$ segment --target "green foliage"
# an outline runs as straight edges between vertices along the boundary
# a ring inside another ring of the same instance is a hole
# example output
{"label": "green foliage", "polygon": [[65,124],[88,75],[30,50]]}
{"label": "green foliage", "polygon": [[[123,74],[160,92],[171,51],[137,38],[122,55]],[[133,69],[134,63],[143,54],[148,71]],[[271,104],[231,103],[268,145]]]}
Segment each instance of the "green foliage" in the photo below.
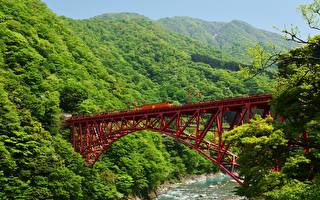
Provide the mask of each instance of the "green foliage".
{"label": "green foliage", "polygon": [[120,19],[129,20],[133,20],[137,18],[141,18],[150,20],[149,18],[139,14],[130,12],[123,12],[121,13],[107,13],[93,17],[90,19],[95,19],[112,20]]}
{"label": "green foliage", "polygon": [[192,60],[195,62],[202,62],[208,64],[213,68],[219,68],[228,69],[234,71],[238,71],[239,69],[239,63],[233,62],[235,61],[227,62],[222,62],[216,59],[214,59],[208,56],[205,56],[197,54],[192,54]]}
{"label": "green foliage", "polygon": [[281,167],[283,159],[285,160],[284,154],[286,150],[283,146],[286,140],[283,138],[284,134],[279,128],[275,128],[272,123],[272,118],[270,117],[263,119],[259,116],[257,116],[256,120],[251,120],[250,124],[246,124],[232,130],[226,134],[230,143],[235,143],[235,146],[239,147],[243,147],[243,149],[239,149],[239,159],[236,161],[241,165],[240,172],[240,176],[245,176],[244,185],[251,186],[246,191],[249,195],[258,196],[264,192],[268,191],[268,186],[271,187],[269,184],[272,183],[272,187],[277,187],[280,183],[274,182],[273,178],[266,175],[275,167]]}
{"label": "green foliage", "polygon": [[256,44],[260,44],[262,45],[272,43],[277,47],[277,50],[283,49],[285,47],[289,49],[299,46],[299,45],[294,43],[283,40],[278,34],[258,29],[255,28],[245,22],[238,20],[234,20],[230,22],[226,23],[222,22],[210,22],[202,20],[189,17],[181,17],[164,18],[157,20],[156,23],[160,24],[168,29],[179,33],[185,36],[188,36],[194,39],[214,47],[224,52],[229,54],[238,59],[243,63],[249,64],[252,59],[246,56],[247,52],[247,46],[253,46]]}
{"label": "green foliage", "polygon": [[[69,141],[70,128],[64,126],[60,119],[60,113],[77,111],[87,113],[98,112],[99,107],[114,109],[126,108],[133,105],[133,100],[145,100],[148,104],[172,100],[176,103],[187,103],[187,90],[201,91],[205,100],[216,99],[260,92],[267,92],[273,89],[258,86],[259,82],[268,82],[267,76],[252,79],[249,83],[236,84],[236,78],[225,68],[214,68],[204,62],[193,62],[191,55],[202,55],[212,58],[223,66],[238,63],[236,59],[212,47],[165,29],[151,21],[144,19],[124,20],[107,21],[102,19],[76,20],[59,17],[38,0],[2,0],[0,6],[0,195],[2,199],[124,199],[132,194],[145,197],[160,184],[166,181],[177,182],[186,174],[195,173],[215,172],[217,168],[213,163],[189,148],[167,137],[145,131],[128,135],[112,145],[92,168],[87,168],[85,162],[78,153],[74,152]],[[191,96],[191,102],[198,101],[197,96]],[[318,129],[314,123],[310,123],[310,129]]]}
{"label": "green foliage", "polygon": [[62,167],[58,168],[53,172],[49,175],[49,188],[52,192],[53,195],[58,199],[82,199],[81,179],[84,178],[75,174],[70,170],[68,168]]}
{"label": "green foliage", "polygon": [[268,192],[264,194],[267,200],[268,199],[291,200],[298,200],[302,199],[309,200],[315,200],[319,198],[319,185],[317,184],[308,184],[294,180],[290,182],[287,182],[281,189]]}
{"label": "green foliage", "polygon": [[[239,68],[237,60],[209,46],[167,30],[149,20],[141,19],[107,21],[97,17],[93,19],[77,21],[75,20],[64,18],[67,23],[79,37],[83,38],[86,43],[92,50],[97,57],[101,59],[106,68],[113,71],[110,73],[117,77],[119,82],[125,76],[126,80],[122,82],[124,86],[133,98],[137,100],[146,100],[146,103],[162,102],[169,100],[175,100],[181,103],[187,103],[187,90],[201,91],[204,99],[209,100],[251,93],[257,93],[257,90],[250,87],[259,83],[261,78],[253,80],[250,84],[246,85],[249,89],[248,91],[243,91],[243,86],[236,84],[232,84],[223,78],[231,73],[226,70],[221,70],[218,68],[229,69]],[[203,57],[208,57],[218,63],[217,67],[210,66],[208,62],[194,58],[194,54]],[[266,92],[271,90],[265,87],[258,92]],[[118,38],[113,36],[118,34]],[[235,77],[230,77],[230,79],[235,79]]]}
{"label": "green foliage", "polygon": [[[304,46],[289,51],[285,53],[279,52],[266,46],[262,47],[258,45],[254,48],[250,49],[252,55],[256,55],[254,62],[254,68],[257,70],[269,67],[274,63],[278,64],[279,80],[278,91],[273,95],[274,101],[271,102],[275,111],[278,116],[283,116],[287,123],[280,126],[276,123],[265,126],[259,118],[251,124],[237,128],[229,133],[229,140],[235,142],[240,146],[244,147],[240,156],[239,161],[244,167],[240,172],[245,178],[245,183],[252,184],[250,188],[240,190],[245,196],[262,197],[268,199],[319,199],[318,187],[319,167],[320,150],[319,152],[320,130],[319,126],[320,120],[319,113],[319,87],[319,51],[320,37],[317,35],[313,37],[308,36],[308,41],[298,37],[298,28],[291,28],[291,30],[285,29],[286,39],[305,44]],[[318,30],[319,7],[320,2],[316,0],[311,5],[303,5],[297,8],[302,13],[303,17],[310,26],[310,28]],[[267,133],[267,137],[256,139],[257,127],[261,127],[264,133]],[[272,173],[271,174],[272,164],[278,166],[281,171]],[[279,134],[277,136],[279,140],[270,140],[274,132]],[[243,138],[244,133],[251,133],[248,138]],[[271,142],[267,147],[265,141]],[[266,154],[263,154],[265,150],[270,152]],[[265,156],[259,158],[260,154]]]}
{"label": "green foliage", "polygon": [[69,84],[67,83],[64,87],[60,93],[61,97],[61,108],[68,112],[71,112],[77,110],[77,104],[81,102],[88,97],[86,97],[87,95],[86,88],[85,88],[81,85],[73,82]]}
{"label": "green foliage", "polygon": [[[152,190],[159,184],[167,179],[166,174],[168,175],[171,164],[168,160],[168,156],[166,155],[161,143],[161,138],[162,137],[155,133],[147,133],[139,134],[133,133],[123,138],[112,145],[108,151],[104,154],[106,158],[111,162],[113,167],[120,176],[117,185],[121,187],[124,192],[132,191],[133,193],[138,194]],[[124,184],[130,187],[128,189],[124,188]],[[157,137],[160,141],[154,141]]]}

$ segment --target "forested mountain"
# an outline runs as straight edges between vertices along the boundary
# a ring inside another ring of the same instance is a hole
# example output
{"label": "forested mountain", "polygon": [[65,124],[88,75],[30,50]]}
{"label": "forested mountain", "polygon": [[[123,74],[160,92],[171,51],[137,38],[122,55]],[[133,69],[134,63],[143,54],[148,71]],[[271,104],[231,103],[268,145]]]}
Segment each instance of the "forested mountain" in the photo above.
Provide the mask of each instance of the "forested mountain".
{"label": "forested mountain", "polygon": [[119,13],[107,13],[90,18],[93,19],[98,19],[111,20],[122,19],[126,20],[130,20],[134,19],[139,18],[150,20],[152,20],[151,19],[143,15],[137,14],[138,13],[126,12],[123,12]]}
{"label": "forested mountain", "polygon": [[[137,100],[145,100],[149,103],[171,100],[182,103],[186,103],[187,99],[186,90],[202,91],[204,99],[213,99],[222,98],[226,96],[236,96],[242,94],[249,94],[265,92],[267,91],[258,87],[258,83],[263,80],[254,80],[241,84],[233,84],[234,80],[225,81],[229,72],[224,69],[240,65],[229,55],[223,53],[219,50],[166,29],[149,20],[141,19],[129,20],[120,20],[110,21],[94,19],[82,20],[81,21],[64,18],[69,27],[91,48],[96,56],[101,59],[105,66],[123,74],[127,83],[126,88],[131,88],[127,91]],[[204,64],[211,61],[212,65]]]}
{"label": "forested mountain", "polygon": [[[75,20],[58,16],[38,0],[2,0],[0,6],[0,191],[1,199],[122,199],[131,195],[148,197],[157,185],[165,181],[177,182],[185,174],[212,172],[217,170],[213,163],[181,144],[158,133],[142,132],[130,134],[114,144],[92,168],[87,168],[80,155],[74,152],[69,143],[70,128],[64,126],[60,119],[60,113],[78,111],[88,113],[97,112],[101,106],[113,109],[125,108],[133,105],[133,100],[144,100],[149,104],[173,99],[176,104],[187,102],[187,90],[201,91],[205,100],[271,91],[273,89],[258,86],[271,81],[268,76],[261,76],[245,83],[239,83],[231,72],[233,64],[238,64],[237,60],[210,46],[169,30],[149,20],[143,19],[106,21],[101,19]],[[192,101],[198,100],[192,96]]]}
{"label": "forested mountain", "polygon": [[[253,46],[256,44],[268,44],[273,43],[277,48],[281,50],[285,48],[290,49],[299,46],[297,43],[289,42],[281,38],[279,34],[255,28],[247,23],[239,20],[234,20],[230,22],[212,22],[194,18],[183,16],[178,16],[174,17],[167,17],[154,21],[168,29],[214,47],[215,48],[220,50],[225,53],[229,54],[238,59],[243,63],[249,64],[251,58],[246,56],[248,45]],[[127,13],[111,13],[100,15],[93,18],[98,19],[113,20],[118,19],[130,19],[141,18],[148,19],[147,17],[134,13]]]}
{"label": "forested mountain", "polygon": [[162,18],[156,21],[159,24],[169,29],[202,42],[210,45],[226,53],[228,53],[235,57],[244,62],[250,62],[250,58],[246,56],[247,50],[247,45],[253,46],[256,44],[261,44],[261,45],[273,43],[277,48],[282,50],[284,48],[290,49],[299,46],[297,43],[289,42],[281,38],[279,34],[255,28],[247,23],[239,20],[234,20],[228,23],[222,22],[211,22],[189,17],[183,17]]}

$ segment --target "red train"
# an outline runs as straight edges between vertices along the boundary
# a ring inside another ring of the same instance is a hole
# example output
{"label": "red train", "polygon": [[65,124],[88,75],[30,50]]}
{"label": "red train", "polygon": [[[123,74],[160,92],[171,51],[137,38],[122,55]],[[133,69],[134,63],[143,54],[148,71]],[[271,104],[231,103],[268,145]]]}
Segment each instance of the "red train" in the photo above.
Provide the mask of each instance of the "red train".
{"label": "red train", "polygon": [[75,111],[74,115],[67,113],[65,113],[69,115],[68,116],[64,115],[65,117],[65,119],[79,118],[95,116],[100,115],[105,115],[117,113],[128,112],[136,110],[143,110],[159,108],[164,107],[171,107],[173,106],[173,102],[171,101],[167,101],[169,102],[157,103],[148,105],[144,105],[140,107],[136,108],[132,108],[126,109],[115,110],[104,112],[95,113],[93,114],[83,115],[83,113],[76,113]]}
{"label": "red train", "polygon": [[139,109],[141,110],[152,109],[156,108],[167,107],[171,107],[173,106],[173,102],[171,101],[167,101],[169,102],[155,103],[157,104],[144,105]]}

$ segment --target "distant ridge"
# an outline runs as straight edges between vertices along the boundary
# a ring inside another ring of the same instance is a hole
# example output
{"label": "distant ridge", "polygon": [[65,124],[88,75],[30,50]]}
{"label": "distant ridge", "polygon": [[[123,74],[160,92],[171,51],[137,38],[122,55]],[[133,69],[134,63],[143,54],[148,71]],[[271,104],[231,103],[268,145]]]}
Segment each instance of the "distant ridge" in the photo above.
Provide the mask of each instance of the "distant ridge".
{"label": "distant ridge", "polygon": [[179,33],[183,35],[188,36],[199,41],[210,45],[226,53],[230,54],[236,58],[245,62],[249,62],[251,58],[246,57],[247,49],[247,45],[253,46],[258,43],[262,45],[265,44],[275,44],[276,48],[281,49],[285,48],[290,49],[299,46],[298,44],[284,40],[280,34],[274,33],[266,30],[258,29],[243,21],[238,20],[234,20],[228,23],[222,22],[211,22],[199,19],[188,17],[180,16],[182,17],[174,17],[170,18],[168,17],[157,20],[156,22],[166,28]]}
{"label": "distant ridge", "polygon": [[146,17],[146,16],[131,12],[122,12],[120,13],[107,13],[90,18],[93,19],[97,19],[112,20],[120,19],[129,20],[139,18],[150,20],[151,20],[150,18]]}
{"label": "distant ridge", "polygon": [[[234,20],[230,22],[212,22],[185,16],[177,16],[175,17],[168,17],[157,20],[155,22],[168,29],[214,47],[236,58],[245,63],[250,63],[251,58],[246,56],[247,52],[247,46],[253,46],[258,43],[260,45],[273,43],[278,49],[283,49],[285,48],[290,49],[299,46],[298,44],[286,41],[282,39],[280,34],[274,33],[266,30],[258,29],[243,21],[238,20]],[[151,20],[151,19],[140,14],[128,12],[124,12],[122,13],[107,13],[93,17],[93,19],[115,20],[120,19],[131,20],[137,18],[141,18]]]}

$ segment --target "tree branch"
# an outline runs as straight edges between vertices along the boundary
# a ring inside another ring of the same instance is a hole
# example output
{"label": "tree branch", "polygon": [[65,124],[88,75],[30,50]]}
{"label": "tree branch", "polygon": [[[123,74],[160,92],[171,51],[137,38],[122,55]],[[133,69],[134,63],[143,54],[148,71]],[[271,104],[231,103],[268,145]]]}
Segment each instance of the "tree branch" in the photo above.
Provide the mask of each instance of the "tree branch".
{"label": "tree branch", "polygon": [[296,34],[294,34],[286,30],[285,30],[282,32],[292,37],[291,38],[291,39],[286,38],[287,41],[291,41],[302,44],[308,44],[315,45],[320,47],[320,44],[316,43],[313,43],[309,41],[306,41],[296,36]]}
{"label": "tree branch", "polygon": [[289,56],[290,57],[285,57],[285,59],[281,59],[277,60],[277,62],[281,62],[291,60],[291,59],[298,60],[320,60],[320,58],[312,57],[303,57]]}

